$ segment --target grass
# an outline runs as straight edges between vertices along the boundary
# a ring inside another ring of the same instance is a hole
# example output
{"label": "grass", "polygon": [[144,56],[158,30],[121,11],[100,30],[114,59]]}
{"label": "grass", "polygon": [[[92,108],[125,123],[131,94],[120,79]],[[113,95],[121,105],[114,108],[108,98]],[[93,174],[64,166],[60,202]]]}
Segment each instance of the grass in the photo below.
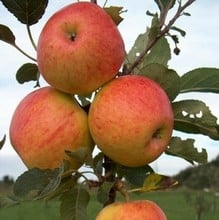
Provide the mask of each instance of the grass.
{"label": "grass", "polygon": [[[147,193],[139,195],[133,194],[131,199],[148,199],[154,201],[163,209],[167,216],[168,220],[196,220],[196,208],[197,192],[193,192],[185,191],[180,191],[173,191],[155,192]],[[0,219],[15,220],[59,220],[59,202],[51,202],[47,204],[38,201],[36,202],[31,202],[0,210]],[[88,206],[88,210],[89,216],[88,220],[94,220],[96,215],[101,208],[101,204],[97,202],[94,196]],[[219,209],[217,206],[215,211],[212,211],[210,206],[208,212],[204,212],[201,219],[204,220],[218,220],[219,213]],[[210,204],[212,200],[212,195],[208,193],[204,193],[200,198],[203,200],[199,200],[199,204],[204,204],[203,201]],[[219,197],[217,197],[216,204],[219,204]],[[121,197],[118,198],[121,200]]]}

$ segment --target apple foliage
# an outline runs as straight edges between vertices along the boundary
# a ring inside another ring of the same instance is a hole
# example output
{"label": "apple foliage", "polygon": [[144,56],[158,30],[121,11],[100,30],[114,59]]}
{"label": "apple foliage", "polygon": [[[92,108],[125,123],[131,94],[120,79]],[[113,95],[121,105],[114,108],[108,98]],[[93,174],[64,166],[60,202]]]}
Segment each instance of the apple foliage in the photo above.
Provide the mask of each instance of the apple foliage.
{"label": "apple foliage", "polygon": [[[199,92],[204,92],[219,93],[219,69],[203,67],[198,68],[185,73],[181,76],[174,70],[170,68],[168,63],[171,59],[173,54],[180,55],[180,37],[186,37],[186,32],[179,27],[175,26],[175,22],[179,17],[191,15],[185,11],[195,0],[180,1],[170,0],[154,0],[158,7],[158,12],[154,12],[146,11],[146,14],[152,18],[151,23],[145,32],[138,35],[133,46],[127,55],[121,70],[117,75],[136,74],[146,76],[158,82],[165,91],[172,103],[174,114],[174,129],[185,133],[205,135],[214,140],[219,140],[219,126],[216,118],[205,103],[199,100],[175,100],[181,93]],[[53,170],[41,170],[36,168],[28,170],[17,179],[14,185],[14,195],[6,198],[0,198],[0,207],[5,207],[19,203],[23,201],[43,199],[47,201],[58,197],[61,202],[60,207],[61,219],[87,219],[86,208],[90,199],[89,189],[97,188],[97,200],[104,205],[111,203],[116,200],[116,192],[119,192],[127,198],[129,192],[144,192],[155,190],[164,189],[176,185],[178,182],[169,177],[154,173],[153,169],[148,164],[142,167],[134,168],[122,166],[111,161],[101,152],[96,155],[87,155],[87,152],[65,152],[70,157],[75,157],[80,160],[86,158],[86,162],[85,166],[90,169],[83,171],[69,169],[68,163],[64,160],[61,167]],[[1,0],[2,4],[22,23],[26,25],[28,34],[33,47],[37,49],[31,34],[30,26],[36,24],[44,14],[49,0],[38,0],[40,1],[28,0],[23,1],[15,0]],[[20,84],[31,81],[36,81],[35,86],[40,86],[40,75],[35,58],[23,51],[16,43],[16,38],[11,29],[3,24],[0,24],[0,40],[14,47],[35,63],[25,63],[17,70],[16,79]],[[189,139],[183,140],[179,137],[173,137],[164,153],[182,158],[192,163],[207,163],[207,151],[203,148],[200,153],[194,145],[195,139]],[[123,7],[117,6],[104,7],[104,8],[118,26],[120,22],[125,22],[122,17],[122,13],[126,13]],[[87,110],[95,94],[94,93],[87,97],[77,96],[83,108]],[[167,17],[170,9],[175,9],[175,13],[168,21]],[[5,143],[6,135],[0,142],[0,150]],[[86,174],[94,175],[94,180],[88,178]],[[171,52],[170,42],[175,46]]]}

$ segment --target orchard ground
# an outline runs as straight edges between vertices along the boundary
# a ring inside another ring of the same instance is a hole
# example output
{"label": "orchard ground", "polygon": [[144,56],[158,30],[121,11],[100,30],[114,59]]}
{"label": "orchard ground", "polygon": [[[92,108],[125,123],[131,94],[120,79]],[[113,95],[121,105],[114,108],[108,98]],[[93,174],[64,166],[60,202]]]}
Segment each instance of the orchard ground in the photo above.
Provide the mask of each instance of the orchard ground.
{"label": "orchard ground", "polygon": [[[155,202],[163,209],[167,216],[167,220],[192,220],[196,219],[197,210],[196,209],[197,205],[196,200],[198,198],[202,198],[202,200],[206,205],[206,210],[202,214],[202,219],[217,220],[219,215],[219,210],[218,206],[219,202],[219,197],[215,197],[212,193],[208,192],[201,192],[178,189],[177,190],[153,192],[142,194],[132,194],[131,199],[147,199],[151,200]],[[60,218],[59,213],[59,203],[60,202],[56,201],[45,203],[41,201],[34,202],[30,202],[19,205],[13,207],[0,210],[0,219],[15,220],[29,220],[30,216],[32,220],[55,220]],[[102,206],[97,200],[94,193],[91,198],[91,202],[89,203],[88,210],[89,215],[87,220],[94,220],[97,214]],[[217,205],[215,208],[213,204],[213,200]],[[120,196],[118,200],[123,200]],[[202,197],[197,197],[200,195]],[[190,200],[187,199],[190,198]]]}
{"label": "orchard ground", "polygon": [[[218,9],[219,11],[219,4],[216,2],[209,3],[203,0],[199,0],[192,5],[189,9],[191,16],[184,19],[180,19],[176,24],[184,29],[187,34],[185,38],[181,38],[180,42],[181,52],[179,56],[174,56],[169,64],[170,68],[176,69],[180,75],[187,71],[201,66],[218,67],[218,56],[219,50],[218,37],[219,23],[215,22],[219,19]],[[2,61],[0,67],[0,98],[1,102],[0,119],[0,140],[5,133],[7,136],[6,143],[0,153],[0,178],[6,175],[10,175],[15,178],[25,171],[26,168],[10,145],[8,137],[8,129],[11,117],[15,108],[20,100],[28,93],[33,91],[34,83],[28,83],[20,86],[15,79],[15,72],[22,64],[30,60],[21,55],[13,48],[0,41],[1,51],[1,57],[4,57],[4,62]],[[127,51],[131,48],[138,34],[145,31],[146,25],[150,25],[150,17],[145,15],[145,8],[151,11],[157,10],[153,1],[145,3],[145,0],[139,0],[137,5],[134,1],[114,0],[110,0],[109,5],[121,5],[129,11],[122,14],[124,20],[119,26],[120,31],[124,37]],[[0,22],[12,28],[16,36],[16,41],[19,45],[30,53],[35,53],[31,49],[25,30],[25,27],[21,24],[0,4]],[[178,173],[178,171],[191,165],[184,160],[177,158],[163,155],[151,165],[157,172],[170,175]],[[217,142],[211,140],[207,137],[201,136],[195,136],[196,142],[196,146],[200,149],[203,147],[207,149],[209,157],[209,161],[216,157],[219,152]],[[65,0],[65,3],[57,1],[53,4],[49,4],[46,14],[38,24],[32,28],[34,39],[37,41],[41,28],[51,14],[65,4],[72,2],[72,0]],[[194,99],[201,99],[207,103],[215,115],[219,117],[218,104],[218,94],[197,94],[193,93]],[[202,16],[209,10],[214,16],[213,20],[211,16]],[[193,136],[184,134],[184,138],[194,137]],[[101,6],[105,1],[99,0]],[[46,83],[41,80],[42,87]],[[179,98],[187,98],[184,95]],[[130,31],[130,26],[133,29]]]}

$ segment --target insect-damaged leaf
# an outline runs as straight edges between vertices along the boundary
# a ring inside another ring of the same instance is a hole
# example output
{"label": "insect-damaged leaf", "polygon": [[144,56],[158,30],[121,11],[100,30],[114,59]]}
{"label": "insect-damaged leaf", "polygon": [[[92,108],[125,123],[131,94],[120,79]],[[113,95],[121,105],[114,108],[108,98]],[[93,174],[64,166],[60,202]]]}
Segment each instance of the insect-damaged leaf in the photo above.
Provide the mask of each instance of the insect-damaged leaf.
{"label": "insect-damaged leaf", "polygon": [[217,119],[211,112],[209,108],[204,102],[197,100],[181,100],[183,101],[174,102],[173,104],[174,118],[174,129],[184,132],[196,134],[201,134],[206,135],[215,140],[219,140],[219,126],[217,123]]}
{"label": "insect-damaged leaf", "polygon": [[194,164],[194,162],[202,163],[206,163],[207,161],[207,153],[205,149],[202,149],[202,151],[200,153],[194,145],[194,141],[193,139],[189,139],[183,140],[181,138],[177,137],[172,137],[168,147],[165,152],[167,154],[180,157],[184,159],[193,164]]}

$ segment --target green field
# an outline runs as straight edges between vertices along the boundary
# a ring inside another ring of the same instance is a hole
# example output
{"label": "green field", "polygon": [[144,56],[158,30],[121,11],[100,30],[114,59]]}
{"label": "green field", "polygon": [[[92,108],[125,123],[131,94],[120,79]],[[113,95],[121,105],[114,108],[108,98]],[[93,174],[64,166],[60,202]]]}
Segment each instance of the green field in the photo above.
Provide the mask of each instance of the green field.
{"label": "green field", "polygon": [[[214,197],[209,193],[202,193],[202,196],[199,198],[197,197],[198,193],[196,192],[175,191],[167,191],[163,192],[155,192],[147,193],[139,195],[134,194],[131,199],[147,199],[152,200],[159,204],[165,212],[167,216],[168,220],[196,220],[196,210],[197,204],[208,204],[208,211],[204,212],[201,219],[204,220],[219,220],[219,206],[214,211],[212,205],[213,198],[216,198],[216,203],[213,203],[219,205],[219,197]],[[36,202],[31,202],[0,210],[0,219],[11,220],[59,220],[59,202],[50,202],[46,204],[38,201]],[[101,208],[101,205],[97,202],[95,198],[92,198],[88,208],[89,217],[88,220],[94,220],[97,213]],[[191,196],[189,200],[185,200],[188,196]]]}

